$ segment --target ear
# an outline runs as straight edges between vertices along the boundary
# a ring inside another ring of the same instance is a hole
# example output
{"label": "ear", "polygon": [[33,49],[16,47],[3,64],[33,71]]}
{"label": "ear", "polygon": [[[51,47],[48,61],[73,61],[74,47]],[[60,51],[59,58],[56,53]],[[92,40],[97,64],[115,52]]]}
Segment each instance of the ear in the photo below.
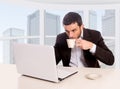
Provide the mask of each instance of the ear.
{"label": "ear", "polygon": [[80,27],[82,30],[84,28],[84,24],[83,23]]}

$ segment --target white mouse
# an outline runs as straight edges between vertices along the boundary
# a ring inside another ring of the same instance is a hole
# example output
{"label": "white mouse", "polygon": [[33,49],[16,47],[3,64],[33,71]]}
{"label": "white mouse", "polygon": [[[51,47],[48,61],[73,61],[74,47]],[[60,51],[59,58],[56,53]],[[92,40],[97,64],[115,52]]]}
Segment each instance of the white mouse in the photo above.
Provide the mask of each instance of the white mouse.
{"label": "white mouse", "polygon": [[94,73],[91,73],[84,76],[88,79],[94,80],[100,77],[102,75]]}

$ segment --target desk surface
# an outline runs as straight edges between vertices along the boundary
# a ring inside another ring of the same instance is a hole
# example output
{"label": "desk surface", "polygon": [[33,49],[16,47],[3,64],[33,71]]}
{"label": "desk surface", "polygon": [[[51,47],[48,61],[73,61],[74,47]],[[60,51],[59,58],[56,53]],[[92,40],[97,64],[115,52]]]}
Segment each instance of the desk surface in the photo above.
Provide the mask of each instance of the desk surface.
{"label": "desk surface", "polygon": [[[21,75],[17,73],[16,68],[16,66],[11,64],[0,64],[0,89],[120,89],[120,70],[116,69],[109,69],[93,68],[81,68],[77,69],[80,71],[78,73],[58,83],[54,83],[38,79],[22,76]],[[101,75],[100,77],[94,80],[87,79],[85,76],[91,73],[96,73]]]}

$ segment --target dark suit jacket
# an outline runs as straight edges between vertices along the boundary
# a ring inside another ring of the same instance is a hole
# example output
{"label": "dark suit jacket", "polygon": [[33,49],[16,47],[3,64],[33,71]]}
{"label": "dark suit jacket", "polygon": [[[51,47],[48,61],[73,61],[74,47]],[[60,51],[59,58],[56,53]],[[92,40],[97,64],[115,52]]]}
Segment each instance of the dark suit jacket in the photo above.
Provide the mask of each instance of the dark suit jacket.
{"label": "dark suit jacket", "polygon": [[[114,57],[112,53],[105,44],[103,39],[100,33],[100,32],[94,30],[86,29],[84,27],[83,32],[83,39],[93,42],[95,45],[96,43],[96,51],[94,55],[93,54],[88,51],[90,50],[83,50],[83,54],[85,59],[86,65],[87,63],[86,67],[100,67],[99,62],[98,64],[98,60],[108,65],[112,65],[114,62]],[[61,59],[62,61],[64,66],[69,66],[71,55],[71,48],[68,48],[66,40],[68,37],[65,32],[63,33],[62,33],[58,35],[57,34],[56,42],[54,47],[55,49],[56,61],[57,65]]]}

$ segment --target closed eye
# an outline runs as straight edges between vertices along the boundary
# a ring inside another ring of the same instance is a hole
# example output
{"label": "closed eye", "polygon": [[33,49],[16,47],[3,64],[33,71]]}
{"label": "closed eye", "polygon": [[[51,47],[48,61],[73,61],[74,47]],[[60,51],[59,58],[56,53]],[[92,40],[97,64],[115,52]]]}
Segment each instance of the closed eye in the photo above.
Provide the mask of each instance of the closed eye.
{"label": "closed eye", "polygon": [[73,29],[72,32],[74,32],[78,29]]}

